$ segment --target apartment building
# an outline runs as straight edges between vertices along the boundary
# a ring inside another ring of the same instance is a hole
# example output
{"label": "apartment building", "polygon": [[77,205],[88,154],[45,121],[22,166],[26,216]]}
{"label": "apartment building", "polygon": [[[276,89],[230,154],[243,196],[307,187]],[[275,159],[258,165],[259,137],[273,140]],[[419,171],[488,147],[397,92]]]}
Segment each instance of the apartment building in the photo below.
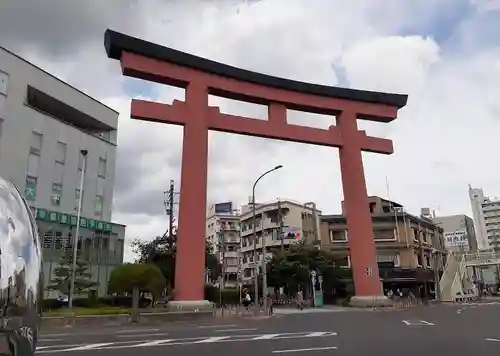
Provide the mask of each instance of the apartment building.
{"label": "apartment building", "polygon": [[[446,262],[447,253],[445,249],[443,229],[428,219],[407,213],[402,205],[372,195],[369,199],[369,207],[372,217],[373,230],[378,262],[382,279],[386,288],[405,288],[418,289],[422,286],[424,290],[431,291],[435,289],[435,285]],[[329,249],[337,256],[335,265],[347,268],[351,267],[348,244],[349,236],[343,208],[342,214],[334,215],[323,215],[321,219],[321,236],[323,248]]]}
{"label": "apartment building", "polygon": [[478,247],[479,249],[483,250],[500,247],[500,199],[496,198],[490,198],[486,196],[481,188],[472,188],[469,184],[469,195],[473,216]]}
{"label": "apartment building", "polygon": [[[321,211],[317,209],[314,203],[301,203],[283,199],[267,203],[255,203],[255,227],[254,223],[252,207],[251,201],[249,204],[242,207],[240,218],[240,225],[242,261],[242,277],[243,283],[251,283],[255,275],[255,263],[262,263],[263,255],[263,241],[265,241],[266,248],[266,258],[272,258],[274,252],[278,252],[282,245],[283,248],[298,241],[303,240],[313,243],[320,242],[319,233],[319,228],[321,216]],[[254,243],[253,235],[255,229],[256,242],[257,260],[254,259]],[[290,233],[293,238],[281,238],[279,233],[280,229],[284,232],[285,237]]]}
{"label": "apartment building", "polygon": [[[24,195],[36,217],[43,247],[45,286],[53,277],[53,271],[62,255],[73,243],[77,223],[80,225],[78,249],[81,257],[89,260],[93,280],[99,283],[95,293],[101,296],[107,294],[107,281],[111,270],[123,261],[125,226],[111,222],[115,166],[118,113],[32,64],[5,49],[0,47],[0,175],[13,182]],[[82,192],[80,188],[84,159],[81,150],[87,150],[84,184]],[[77,210],[80,194],[82,198],[81,220],[77,222]],[[56,297],[53,292],[45,297]]]}
{"label": "apartment building", "polygon": [[461,215],[456,215],[437,217],[432,217],[432,221],[443,229],[446,249],[450,252],[459,252],[457,253],[475,251],[478,249],[476,237],[474,229],[474,224],[473,219],[466,215],[460,214]]}
{"label": "apartment building", "polygon": [[[207,241],[209,241],[213,248],[213,251],[217,256],[222,267],[221,281],[221,285],[226,288],[236,288],[238,285],[238,275],[240,263],[240,218],[238,212],[232,209],[232,204],[228,203],[223,203],[224,205],[220,205],[216,204],[211,208],[207,217],[206,234]],[[230,208],[219,209],[230,205]]]}

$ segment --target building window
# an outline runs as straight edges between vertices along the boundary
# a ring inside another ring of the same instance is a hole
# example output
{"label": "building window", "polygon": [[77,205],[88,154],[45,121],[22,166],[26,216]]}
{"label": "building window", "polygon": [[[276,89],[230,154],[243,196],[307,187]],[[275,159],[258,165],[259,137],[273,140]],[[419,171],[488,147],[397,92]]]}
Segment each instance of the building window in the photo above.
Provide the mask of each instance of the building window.
{"label": "building window", "polygon": [[106,159],[105,159],[101,157],[99,159],[98,170],[97,175],[100,177],[106,177],[107,163]]}
{"label": "building window", "polygon": [[32,132],[32,135],[30,145],[30,153],[34,155],[38,155],[38,157],[41,153],[42,148],[43,136],[42,134],[36,132]]}
{"label": "building window", "polygon": [[9,75],[7,73],[0,71],[0,94],[7,96],[7,92],[9,79]]}
{"label": "building window", "polygon": [[103,204],[103,197],[99,195],[97,195],[95,201],[95,214],[99,216],[102,216]]}
{"label": "building window", "polygon": [[62,184],[54,182],[52,185],[51,203],[56,206],[60,206],[61,202],[62,186]]}
{"label": "building window", "polygon": [[36,200],[37,190],[37,177],[35,177],[28,175],[27,177],[26,175],[25,187],[25,191],[24,193],[26,200],[30,201],[34,201]]}
{"label": "building window", "polygon": [[65,163],[66,155],[66,144],[62,142],[57,142],[55,160],[57,162],[63,164]]}
{"label": "building window", "polygon": [[[75,189],[75,205],[74,210],[77,211],[78,211],[80,195],[80,191],[79,189]],[[84,190],[82,193],[82,205],[83,207],[84,194]]]}

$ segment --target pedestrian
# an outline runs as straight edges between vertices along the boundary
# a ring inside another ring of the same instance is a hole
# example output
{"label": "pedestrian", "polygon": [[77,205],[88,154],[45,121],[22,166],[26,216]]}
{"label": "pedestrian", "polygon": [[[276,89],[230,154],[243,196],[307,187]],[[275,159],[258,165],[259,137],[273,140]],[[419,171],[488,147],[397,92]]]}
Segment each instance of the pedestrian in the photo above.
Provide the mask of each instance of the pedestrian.
{"label": "pedestrian", "polygon": [[296,297],[297,303],[297,307],[299,310],[303,310],[303,305],[304,299],[302,291],[299,290],[297,294],[297,299]]}
{"label": "pedestrian", "polygon": [[268,301],[269,315],[272,316],[273,314],[273,299],[271,294],[268,294],[267,301]]}
{"label": "pedestrian", "polygon": [[245,290],[244,293],[243,306],[248,310],[250,306],[251,302],[251,298],[249,292],[248,294],[248,290]]}

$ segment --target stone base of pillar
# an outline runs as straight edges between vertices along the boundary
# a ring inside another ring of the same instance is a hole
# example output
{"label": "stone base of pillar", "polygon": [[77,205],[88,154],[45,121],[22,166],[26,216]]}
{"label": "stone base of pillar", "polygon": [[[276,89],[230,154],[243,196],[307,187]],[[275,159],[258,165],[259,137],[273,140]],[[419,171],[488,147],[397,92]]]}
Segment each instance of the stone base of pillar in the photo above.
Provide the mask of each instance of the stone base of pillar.
{"label": "stone base of pillar", "polygon": [[202,311],[212,310],[214,308],[213,303],[207,300],[203,300],[199,301],[172,301],[168,302],[167,307],[170,311],[185,311],[189,312],[189,311],[193,312]]}
{"label": "stone base of pillar", "polygon": [[379,296],[355,296],[351,297],[349,305],[355,307],[387,307],[393,305],[393,301],[385,296],[381,295]]}

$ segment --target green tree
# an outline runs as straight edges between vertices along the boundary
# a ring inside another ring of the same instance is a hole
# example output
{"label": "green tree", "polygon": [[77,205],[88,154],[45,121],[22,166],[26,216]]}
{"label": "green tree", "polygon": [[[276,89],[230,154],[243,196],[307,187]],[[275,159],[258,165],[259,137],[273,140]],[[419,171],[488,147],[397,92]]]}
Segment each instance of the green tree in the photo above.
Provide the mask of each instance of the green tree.
{"label": "green tree", "polygon": [[303,243],[292,244],[284,253],[277,254],[267,263],[268,285],[274,287],[284,287],[286,292],[294,294],[299,288],[309,292],[310,281],[310,272],[314,270],[323,276],[323,285],[325,292],[333,291],[333,288],[339,284],[339,269],[335,267],[335,262],[334,255],[329,251],[320,249],[311,244]]}
{"label": "green tree", "polygon": [[149,292],[156,298],[164,289],[166,285],[166,280],[159,268],[155,265],[151,264],[135,263],[136,264],[126,263],[115,268],[110,275],[108,285],[108,291],[111,293],[132,293],[134,287],[138,287],[141,294]]}
{"label": "green tree", "polygon": [[[46,290],[53,291],[57,291],[63,296],[68,297],[70,292],[70,286],[73,268],[73,256],[72,249],[68,248],[66,252],[61,257],[58,265],[54,270],[54,278],[49,283]],[[91,280],[92,275],[89,271],[90,267],[87,261],[77,258],[76,263],[74,287],[74,295],[80,295],[97,287],[98,283]]]}
{"label": "green tree", "polygon": [[[133,251],[138,254],[137,262],[142,263],[153,264],[159,268],[168,283],[170,288],[174,288],[175,278],[175,262],[177,235],[175,230],[171,238],[167,232],[162,236],[158,236],[150,241],[144,241],[137,239],[132,243]],[[219,262],[215,255],[212,252],[213,248],[209,241],[206,241],[205,267],[210,271],[210,278],[215,281],[219,276],[221,272],[221,267]]]}

